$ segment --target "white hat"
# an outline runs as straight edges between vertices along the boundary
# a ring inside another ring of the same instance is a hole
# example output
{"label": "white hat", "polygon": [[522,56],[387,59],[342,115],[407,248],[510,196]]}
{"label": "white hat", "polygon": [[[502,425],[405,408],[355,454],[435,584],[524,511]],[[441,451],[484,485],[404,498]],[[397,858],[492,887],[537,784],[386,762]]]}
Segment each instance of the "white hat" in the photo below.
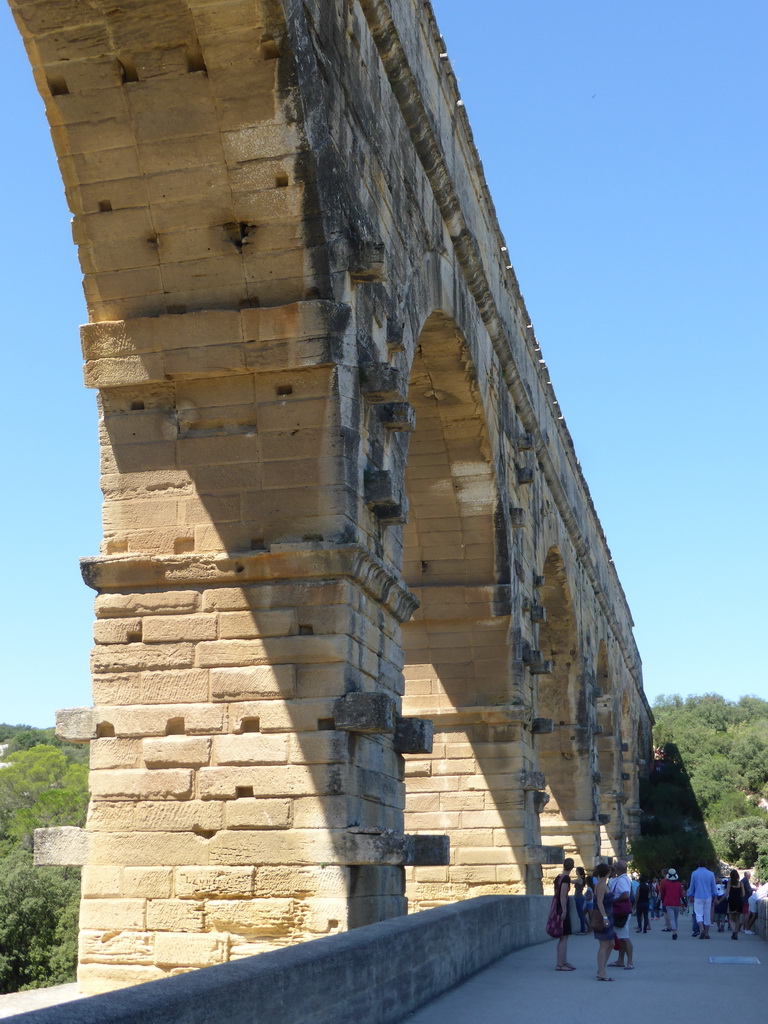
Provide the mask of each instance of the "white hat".
{"label": "white hat", "polygon": [[677,881],[678,877],[677,873],[675,869],[669,869],[666,876],[668,880],[673,881]]}
{"label": "white hat", "polygon": [[723,896],[725,891],[725,887],[720,883],[716,884],[716,892],[718,896]]}

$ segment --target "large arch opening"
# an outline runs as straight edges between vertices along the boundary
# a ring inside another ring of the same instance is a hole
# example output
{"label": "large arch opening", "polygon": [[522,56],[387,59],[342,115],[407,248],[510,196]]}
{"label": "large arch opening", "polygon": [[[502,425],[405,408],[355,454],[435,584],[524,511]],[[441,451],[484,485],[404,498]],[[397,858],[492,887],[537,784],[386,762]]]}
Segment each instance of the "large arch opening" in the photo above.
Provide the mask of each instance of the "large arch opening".
{"label": "large arch opening", "polygon": [[552,672],[537,676],[535,696],[538,717],[553,720],[553,732],[537,736],[538,767],[544,774],[550,799],[541,817],[541,828],[543,841],[564,847],[566,853],[579,855],[585,864],[592,864],[596,854],[596,827],[592,795],[592,773],[588,724],[579,708],[579,686],[581,675],[577,629],[572,597],[562,556],[556,548],[551,548],[544,563],[540,600],[546,611],[546,622],[539,626],[539,644],[543,659],[551,662]]}
{"label": "large arch opening", "polygon": [[615,696],[609,665],[606,643],[602,639],[599,644],[596,671],[596,681],[599,692],[596,702],[598,733],[596,745],[597,749],[601,821],[600,834],[600,854],[604,857],[618,857],[623,850],[621,812],[621,805],[618,800],[620,787],[619,764],[614,706]]}
{"label": "large arch opening", "polygon": [[403,631],[405,689],[404,714],[428,717],[436,724],[432,756],[411,756],[406,767],[406,831],[447,833],[451,840],[451,864],[444,867],[419,867],[407,869],[407,891],[412,907],[423,907],[480,894],[507,891],[525,882],[514,848],[522,845],[525,794],[520,786],[519,724],[506,720],[502,708],[509,699],[510,672],[508,560],[503,522],[486,417],[468,348],[454,322],[439,312],[429,318],[421,333],[412,367],[408,397],[416,412],[416,427],[410,438],[405,484],[410,507],[408,524],[403,529],[403,572],[406,583],[419,598],[420,607]]}

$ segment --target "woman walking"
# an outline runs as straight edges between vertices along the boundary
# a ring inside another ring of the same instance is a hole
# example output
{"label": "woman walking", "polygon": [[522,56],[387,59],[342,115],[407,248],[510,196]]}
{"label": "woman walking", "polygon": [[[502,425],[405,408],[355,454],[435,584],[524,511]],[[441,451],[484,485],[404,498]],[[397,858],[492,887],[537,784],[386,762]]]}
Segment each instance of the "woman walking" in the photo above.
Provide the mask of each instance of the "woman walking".
{"label": "woman walking", "polygon": [[635,907],[636,911],[637,923],[636,931],[637,933],[650,931],[649,914],[651,894],[651,888],[646,875],[640,875]]}
{"label": "woman walking", "polygon": [[587,928],[585,917],[585,902],[586,904],[585,891],[588,886],[585,871],[583,867],[578,867],[575,869],[576,875],[574,882],[574,900],[580,925],[580,934],[586,934]]}
{"label": "woman walking", "polygon": [[599,864],[595,870],[597,881],[594,893],[595,908],[600,914],[603,925],[602,929],[594,928],[594,936],[599,942],[597,957],[597,980],[610,982],[614,980],[606,974],[606,967],[615,939],[612,910],[613,896],[607,885],[609,870],[607,864]]}
{"label": "woman walking", "polygon": [[571,933],[571,924],[568,909],[568,894],[571,884],[570,873],[574,867],[574,862],[572,858],[566,858],[563,863],[563,870],[554,880],[554,890],[558,912],[563,928],[562,936],[558,940],[557,948],[556,971],[572,971],[576,968],[567,961],[567,948],[568,938]]}
{"label": "woman walking", "polygon": [[728,915],[729,927],[731,931],[731,940],[737,940],[739,931],[742,911],[744,900],[744,886],[736,869],[732,869],[726,887],[726,893],[728,904]]}
{"label": "woman walking", "polygon": [[677,940],[678,919],[682,901],[682,884],[679,880],[675,869],[671,868],[667,872],[665,879],[661,882],[659,887],[665,914],[670,926],[663,931],[672,931],[672,939]]}

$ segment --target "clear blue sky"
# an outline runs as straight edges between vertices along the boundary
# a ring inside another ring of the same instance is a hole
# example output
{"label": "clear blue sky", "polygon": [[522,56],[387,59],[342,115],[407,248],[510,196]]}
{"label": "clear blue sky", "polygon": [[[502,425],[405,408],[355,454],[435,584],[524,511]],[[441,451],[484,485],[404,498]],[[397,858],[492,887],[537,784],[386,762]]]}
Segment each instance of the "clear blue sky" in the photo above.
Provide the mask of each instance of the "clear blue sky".
{"label": "clear blue sky", "polygon": [[[717,692],[733,700],[746,692],[768,696],[761,650],[750,643],[765,635],[766,378],[768,309],[766,60],[768,7],[763,0],[737,0],[727,8],[712,1],[558,0],[435,0],[434,5],[465,102],[518,277],[633,612],[648,694]],[[78,557],[96,553],[100,536],[95,399],[82,385],[77,327],[85,318],[76,254],[43,110],[7,7],[0,5],[2,129],[4,139],[2,281],[5,342],[1,616],[3,644],[0,720],[50,725],[55,708],[91,703],[88,664],[93,595],[79,580]]]}

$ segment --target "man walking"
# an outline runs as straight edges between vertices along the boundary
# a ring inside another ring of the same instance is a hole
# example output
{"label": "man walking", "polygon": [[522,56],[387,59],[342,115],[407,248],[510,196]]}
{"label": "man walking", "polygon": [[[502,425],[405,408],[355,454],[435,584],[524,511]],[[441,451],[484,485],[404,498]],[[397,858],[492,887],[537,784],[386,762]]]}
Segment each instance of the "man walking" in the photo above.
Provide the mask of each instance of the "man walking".
{"label": "man walking", "polygon": [[699,939],[709,939],[709,928],[711,924],[711,909],[717,894],[716,889],[716,881],[713,872],[707,869],[705,860],[701,859],[696,870],[692,873],[688,890],[688,898],[693,901],[693,907],[700,930]]}

